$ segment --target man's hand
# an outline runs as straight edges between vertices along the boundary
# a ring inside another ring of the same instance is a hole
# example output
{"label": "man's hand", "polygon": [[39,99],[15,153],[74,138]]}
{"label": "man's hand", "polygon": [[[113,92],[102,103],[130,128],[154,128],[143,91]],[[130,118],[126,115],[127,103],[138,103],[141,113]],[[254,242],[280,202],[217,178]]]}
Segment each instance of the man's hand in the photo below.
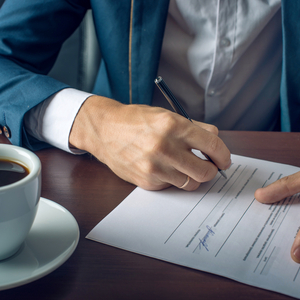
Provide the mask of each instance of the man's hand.
{"label": "man's hand", "polygon": [[[255,197],[259,202],[266,203],[272,203],[280,201],[286,197],[291,196],[299,192],[300,192],[300,171],[294,174],[280,179],[266,187],[258,189],[255,193]],[[295,262],[300,263],[300,230],[295,239],[291,249],[291,257]]]}
{"label": "man's hand", "polygon": [[[231,163],[229,150],[217,135],[217,129],[213,126],[197,122],[193,123],[181,116],[165,109],[143,105],[125,105],[107,98],[98,96],[92,96],[85,101],[74,122],[69,138],[70,144],[78,148],[89,152],[111,168],[113,172],[123,179],[148,190],[158,190],[173,185],[179,187],[185,183],[188,175],[190,179],[184,190],[195,190],[203,182],[213,179],[217,173],[217,166],[221,169],[227,169]],[[192,153],[191,149],[197,149],[210,156],[216,165],[201,159]]]}

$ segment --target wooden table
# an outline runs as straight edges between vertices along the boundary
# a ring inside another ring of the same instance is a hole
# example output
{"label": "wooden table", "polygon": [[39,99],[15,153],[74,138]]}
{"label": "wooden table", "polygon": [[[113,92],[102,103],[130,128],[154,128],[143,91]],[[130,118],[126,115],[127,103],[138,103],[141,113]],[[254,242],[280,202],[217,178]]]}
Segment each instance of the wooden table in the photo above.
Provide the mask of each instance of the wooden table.
{"label": "wooden table", "polygon": [[[81,237],[77,248],[71,257],[58,269],[46,276],[32,283],[12,289],[0,292],[0,300],[31,299],[68,299],[73,300],[110,299],[226,299],[292,299],[286,296],[245,285],[226,278],[198,271],[128,252],[85,239],[85,237],[92,228],[121,202],[135,187],[114,175],[107,167],[88,155],[75,156],[53,148],[36,152],[42,162],[42,196],[61,204],[73,214],[79,224]],[[252,132],[234,132],[224,131],[219,134],[233,153],[300,166],[300,133]],[[8,143],[4,137],[0,135],[0,143]]]}

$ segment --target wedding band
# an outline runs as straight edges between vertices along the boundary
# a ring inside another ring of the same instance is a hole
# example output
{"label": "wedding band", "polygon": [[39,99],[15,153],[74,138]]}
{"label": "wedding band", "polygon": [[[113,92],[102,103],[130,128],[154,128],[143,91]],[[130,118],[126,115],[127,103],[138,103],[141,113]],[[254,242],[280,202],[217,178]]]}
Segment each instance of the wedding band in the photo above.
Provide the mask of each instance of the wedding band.
{"label": "wedding band", "polygon": [[179,189],[182,189],[187,186],[190,180],[190,178],[188,175],[185,182],[181,187],[180,185]]}

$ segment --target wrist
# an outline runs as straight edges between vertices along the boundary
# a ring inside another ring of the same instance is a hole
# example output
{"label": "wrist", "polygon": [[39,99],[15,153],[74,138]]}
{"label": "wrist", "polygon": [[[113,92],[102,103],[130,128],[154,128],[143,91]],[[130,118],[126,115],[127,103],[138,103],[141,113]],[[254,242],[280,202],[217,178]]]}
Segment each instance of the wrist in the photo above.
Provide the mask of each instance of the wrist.
{"label": "wrist", "polygon": [[69,142],[72,147],[89,152],[95,156],[102,161],[102,153],[99,153],[99,149],[103,149],[102,144],[102,135],[106,133],[105,126],[113,119],[114,111],[119,107],[124,105],[112,99],[100,96],[94,95],[86,100],[81,107],[74,121],[69,137]]}

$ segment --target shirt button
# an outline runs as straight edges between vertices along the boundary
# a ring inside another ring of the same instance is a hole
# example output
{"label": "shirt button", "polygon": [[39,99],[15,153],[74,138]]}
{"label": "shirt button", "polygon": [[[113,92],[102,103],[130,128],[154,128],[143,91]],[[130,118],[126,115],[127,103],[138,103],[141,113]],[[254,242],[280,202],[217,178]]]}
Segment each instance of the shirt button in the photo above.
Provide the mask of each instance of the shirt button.
{"label": "shirt button", "polygon": [[215,90],[213,89],[208,90],[208,94],[207,92],[208,96],[214,96],[215,94]]}
{"label": "shirt button", "polygon": [[3,126],[3,129],[4,135],[8,138],[12,137],[11,136],[9,128],[7,126]]}
{"label": "shirt button", "polygon": [[222,38],[220,41],[220,46],[222,47],[226,47],[230,46],[231,42],[228,38]]}

